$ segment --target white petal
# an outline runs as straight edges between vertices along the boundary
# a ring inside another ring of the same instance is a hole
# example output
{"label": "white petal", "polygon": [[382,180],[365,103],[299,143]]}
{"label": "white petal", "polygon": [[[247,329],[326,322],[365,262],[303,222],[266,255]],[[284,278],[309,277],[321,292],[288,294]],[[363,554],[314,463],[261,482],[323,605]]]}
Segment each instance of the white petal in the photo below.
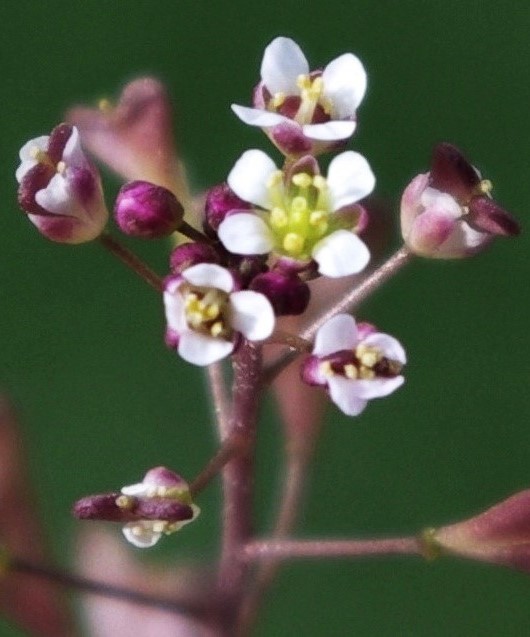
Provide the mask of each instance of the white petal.
{"label": "white petal", "polygon": [[309,73],[309,66],[306,57],[298,45],[291,39],[283,37],[278,37],[269,44],[265,50],[261,66],[261,77],[263,82],[269,91],[274,95],[275,93],[282,92],[288,95],[295,95],[299,93],[299,89],[296,82],[299,75],[305,75]]}
{"label": "white petal", "polygon": [[356,128],[356,121],[328,121],[330,122],[318,124],[307,124],[302,127],[304,135],[308,138],[323,141],[334,141],[348,138],[352,135]]}
{"label": "white petal", "polygon": [[262,150],[252,149],[245,152],[238,160],[232,169],[227,179],[229,186],[241,199],[257,205],[265,209],[270,209],[271,205],[267,184],[270,177],[277,169],[276,165]]}
{"label": "white petal", "polygon": [[32,156],[35,148],[45,152],[48,146],[49,136],[40,136],[25,143],[19,151],[19,155],[21,162],[15,173],[18,183],[20,183],[26,173],[38,163],[36,159]]}
{"label": "white petal", "polygon": [[226,249],[234,254],[248,255],[265,254],[271,251],[274,246],[274,238],[268,226],[258,215],[250,213],[238,213],[225,218],[219,226],[218,231],[219,238]]}
{"label": "white petal", "polygon": [[324,95],[332,102],[332,117],[339,119],[353,116],[363,98],[366,91],[367,81],[366,72],[363,65],[357,57],[349,52],[332,61],[324,70],[322,76],[324,88]]}
{"label": "white petal", "polygon": [[397,376],[393,378],[377,378],[370,380],[355,380],[356,390],[357,395],[367,400],[386,396],[392,393],[404,383],[404,376]]}
{"label": "white petal", "polygon": [[330,191],[332,202],[332,209],[337,210],[342,207],[358,201],[371,193],[375,185],[375,177],[366,159],[359,153],[352,151],[347,151],[335,157],[331,162],[328,169],[327,181]]}
{"label": "white petal", "polygon": [[73,126],[71,134],[65,145],[62,156],[62,159],[67,165],[72,166],[85,168],[89,165],[81,145],[81,142],[79,133],[77,127]]}
{"label": "white petal", "polygon": [[35,195],[35,201],[43,208],[50,213],[73,217],[78,216],[78,203],[73,196],[68,181],[63,174],[56,173],[49,182],[46,188],[38,191]]}
{"label": "white petal", "polygon": [[149,492],[148,486],[142,482],[122,487],[121,492],[126,495],[133,496],[148,496]]}
{"label": "white petal", "polygon": [[230,303],[232,308],[231,323],[232,327],[243,334],[247,339],[260,341],[266,339],[272,334],[275,323],[275,317],[273,309],[269,301],[263,294],[247,290],[233,293],[230,297]]}
{"label": "white petal", "polygon": [[171,283],[166,289],[163,296],[167,326],[178,334],[189,329],[186,321],[184,300],[182,296],[177,290],[183,281],[179,280],[174,283]]}
{"label": "white petal", "polygon": [[178,346],[178,352],[183,359],[193,364],[200,366],[205,366],[222,359],[227,356],[233,351],[234,345],[231,341],[227,341],[221,338],[215,338],[190,330],[181,334]]}
{"label": "white petal", "polygon": [[254,126],[258,126],[264,128],[269,128],[279,124],[293,121],[288,118],[278,114],[260,109],[251,108],[233,104],[231,107],[232,111],[238,116],[240,120],[249,125]]}
{"label": "white petal", "polygon": [[122,530],[124,535],[129,542],[140,548],[148,548],[154,546],[162,536],[162,533],[153,531],[152,522],[139,520],[141,521],[132,522],[125,525]]}
{"label": "white petal", "polygon": [[228,293],[232,292],[234,285],[234,281],[230,272],[226,269],[218,265],[209,263],[200,263],[187,269],[182,272],[182,276],[191,284],[195,286],[210,287],[218,289]]}
{"label": "white petal", "polygon": [[349,350],[354,348],[358,342],[358,336],[356,324],[354,318],[347,314],[338,314],[330,319],[320,327],[316,333],[313,354],[320,357],[329,355],[341,350]]}
{"label": "white petal", "polygon": [[318,270],[320,274],[333,278],[336,278],[361,272],[366,266],[370,259],[370,253],[367,247],[361,239],[352,232],[345,230],[339,230],[319,241],[314,247],[312,253],[312,257],[318,264]]}
{"label": "white petal", "polygon": [[397,339],[387,334],[375,332],[369,335],[363,340],[363,344],[380,349],[383,355],[391,360],[394,360],[404,364],[406,363],[406,354],[404,349]]}
{"label": "white petal", "polygon": [[333,401],[346,415],[355,416],[361,413],[366,406],[367,401],[359,396],[356,391],[356,385],[355,381],[349,380],[342,376],[337,375],[328,378],[328,385],[330,396]]}
{"label": "white petal", "polygon": [[460,218],[463,213],[461,207],[455,199],[450,195],[428,186],[423,192],[420,199],[422,205],[428,208],[435,208],[445,213],[449,216],[455,218]]}

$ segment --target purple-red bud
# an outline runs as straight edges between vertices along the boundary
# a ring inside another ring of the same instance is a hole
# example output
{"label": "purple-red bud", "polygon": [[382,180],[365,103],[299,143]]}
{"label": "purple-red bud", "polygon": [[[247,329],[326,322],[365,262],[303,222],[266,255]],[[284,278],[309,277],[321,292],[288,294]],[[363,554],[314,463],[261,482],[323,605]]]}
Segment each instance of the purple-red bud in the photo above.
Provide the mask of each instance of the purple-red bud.
{"label": "purple-red bud", "polygon": [[145,238],[154,238],[167,236],[174,232],[182,222],[183,214],[183,207],[171,191],[163,187],[144,181],[132,181],[121,188],[116,200],[114,212],[116,222],[122,231],[128,235]]}
{"label": "purple-red bud", "polygon": [[205,214],[204,229],[209,235],[216,234],[219,226],[229,212],[236,210],[248,210],[252,208],[251,204],[240,199],[230,188],[226,182],[212,187],[207,193],[205,205]]}
{"label": "purple-red bud", "polygon": [[219,265],[220,261],[218,253],[213,246],[205,243],[193,242],[189,242],[177,246],[172,252],[170,256],[170,267],[173,273],[177,274],[182,272],[192,266],[201,263],[215,263]]}
{"label": "purple-red bud", "polygon": [[250,289],[263,294],[268,298],[277,316],[302,314],[306,309],[310,299],[310,291],[309,286],[293,273],[289,273],[278,271],[271,271],[255,276],[250,285]]}

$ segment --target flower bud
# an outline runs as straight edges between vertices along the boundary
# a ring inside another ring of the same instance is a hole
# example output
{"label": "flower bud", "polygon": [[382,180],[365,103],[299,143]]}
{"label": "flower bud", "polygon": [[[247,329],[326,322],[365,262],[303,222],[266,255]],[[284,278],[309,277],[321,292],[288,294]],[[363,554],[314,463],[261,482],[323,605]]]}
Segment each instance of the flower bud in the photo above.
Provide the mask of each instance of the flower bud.
{"label": "flower bud", "polygon": [[192,266],[201,263],[214,263],[219,264],[219,256],[216,250],[210,244],[195,242],[187,242],[176,247],[172,252],[170,256],[170,267],[173,273],[178,274]]}
{"label": "flower bud", "polygon": [[423,537],[427,552],[440,551],[468,558],[507,566],[530,572],[530,490],[525,490],[514,495],[476,516],[459,523],[426,532]]}
{"label": "flower bud", "polygon": [[229,212],[233,210],[248,210],[252,207],[251,204],[243,200],[236,195],[226,183],[222,183],[215,186],[209,190],[206,197],[205,210],[205,231],[209,234],[216,234],[219,226]]}
{"label": "flower bud", "polygon": [[128,235],[145,238],[154,238],[168,236],[176,230],[182,221],[184,211],[182,206],[171,191],[163,187],[144,181],[132,181],[121,188],[115,203],[115,219],[122,232]]}
{"label": "flower bud", "polygon": [[254,277],[250,286],[250,289],[261,293],[267,297],[273,308],[276,316],[293,315],[298,315],[303,313],[306,309],[310,299],[310,291],[309,286],[293,273],[286,273],[279,271],[270,271]]}
{"label": "flower bud", "polygon": [[491,183],[481,178],[480,174],[465,158],[458,149],[448,143],[441,143],[434,149],[431,172],[416,176],[403,192],[401,203],[401,229],[404,240],[411,251],[422,256],[434,258],[458,258],[471,256],[488,246],[495,235],[509,236],[518,234],[520,230],[518,222],[490,197]]}
{"label": "flower bud", "polygon": [[24,145],[20,152],[21,163],[16,172],[16,178],[19,183],[18,200],[21,207],[28,215],[30,220],[45,237],[57,242],[75,244],[93,240],[102,233],[108,218],[108,211],[104,202],[99,173],[86,157],[81,147],[77,128],[62,123],[54,129],[49,136],[42,136],[31,140]]}

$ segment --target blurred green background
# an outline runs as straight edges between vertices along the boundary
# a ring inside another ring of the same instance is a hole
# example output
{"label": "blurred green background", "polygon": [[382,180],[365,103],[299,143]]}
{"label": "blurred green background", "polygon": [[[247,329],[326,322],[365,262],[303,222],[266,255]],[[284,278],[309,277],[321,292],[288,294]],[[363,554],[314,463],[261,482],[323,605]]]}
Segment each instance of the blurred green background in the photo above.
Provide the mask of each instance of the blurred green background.
{"label": "blurred green background", "polygon": [[[201,372],[183,363],[163,345],[163,312],[156,294],[95,245],[71,248],[44,241],[17,210],[14,175],[19,147],[31,137],[49,132],[69,105],[115,95],[126,80],[148,73],[165,80],[175,101],[179,143],[197,192],[223,179],[241,152],[251,146],[269,150],[265,136],[240,124],[228,109],[231,102],[248,104],[265,44],[278,34],[291,36],[301,44],[313,66],[323,65],[345,50],[357,53],[369,72],[369,91],[360,111],[354,147],[367,156],[378,178],[378,193],[395,202],[412,175],[426,170],[432,145],[442,139],[459,145],[494,184],[496,197],[526,225],[529,198],[530,4],[521,0],[369,1],[312,3],[211,0],[47,2],[4,0],[0,7],[0,65],[2,84],[0,189],[4,228],[0,236],[0,382],[21,408],[31,456],[31,469],[58,561],[64,562],[77,524],[69,516],[71,502],[85,493],[103,491],[136,481],[148,467],[165,463],[191,478],[213,450],[214,442]],[[409,353],[406,387],[387,400],[374,402],[359,420],[349,420],[330,408],[303,524],[304,535],[357,536],[400,534],[466,517],[530,484],[530,347],[528,337],[529,240],[527,231],[518,240],[498,241],[488,253],[463,263],[414,262],[364,306],[362,316],[402,339]],[[479,564],[448,559],[433,563],[395,558],[383,560],[292,564],[283,571],[264,608],[256,635],[375,636],[526,635],[530,624],[530,576]],[[200,498],[202,519],[152,555],[159,558],[216,554],[218,492],[214,486]],[[260,427],[260,518],[263,530],[274,503],[280,439],[278,423],[269,405]],[[167,246],[138,244],[138,249],[160,273],[166,272]],[[109,205],[119,182],[106,178]],[[22,635],[0,621],[1,635]],[[399,245],[397,230],[389,251]]]}

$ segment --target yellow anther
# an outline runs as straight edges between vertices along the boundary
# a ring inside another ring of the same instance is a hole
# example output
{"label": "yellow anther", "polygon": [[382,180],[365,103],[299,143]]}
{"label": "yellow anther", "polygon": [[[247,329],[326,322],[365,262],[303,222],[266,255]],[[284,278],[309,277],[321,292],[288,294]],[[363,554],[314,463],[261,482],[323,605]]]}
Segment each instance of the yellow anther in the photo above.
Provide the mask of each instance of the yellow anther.
{"label": "yellow anther", "polygon": [[277,186],[283,181],[283,172],[280,170],[276,170],[270,175],[266,183],[267,188],[273,188]]}
{"label": "yellow anther", "polygon": [[327,182],[325,178],[321,175],[315,175],[312,179],[312,185],[319,190],[321,190],[327,187]]}
{"label": "yellow anther", "polygon": [[302,91],[307,90],[311,88],[311,80],[309,76],[310,75],[306,75],[302,74],[297,77],[296,83],[298,88]]}
{"label": "yellow anther", "polygon": [[66,171],[66,163],[63,161],[59,161],[57,164],[56,169],[57,173],[62,174]]}
{"label": "yellow anther", "polygon": [[493,188],[492,182],[488,179],[484,179],[479,182],[478,187],[479,192],[483,193],[484,194],[489,195],[491,191]]}
{"label": "yellow anther", "polygon": [[133,508],[135,501],[133,497],[125,495],[121,495],[116,498],[115,503],[120,509],[128,510]]}
{"label": "yellow anther", "polygon": [[314,226],[317,226],[323,222],[323,221],[326,222],[328,218],[328,214],[324,211],[320,210],[312,211],[309,217],[309,223]]}
{"label": "yellow anther", "polygon": [[303,251],[305,240],[306,239],[297,233],[292,232],[286,234],[283,240],[283,249],[287,252],[294,255],[299,255]]}
{"label": "yellow anther", "polygon": [[320,363],[319,368],[322,375],[327,376],[333,376],[334,374],[331,364],[329,361],[324,361]]}
{"label": "yellow anther", "polygon": [[285,93],[281,92],[278,92],[273,96],[269,103],[270,107],[274,109],[276,109],[280,107],[285,101],[286,97]]}
{"label": "yellow anther", "polygon": [[285,227],[288,223],[288,216],[286,212],[283,208],[278,207],[274,207],[270,213],[270,223],[276,228],[280,228]]}
{"label": "yellow anther", "polygon": [[326,115],[331,115],[333,110],[333,103],[329,98],[322,96],[321,95],[319,102]]}
{"label": "yellow anther", "polygon": [[113,108],[112,102],[106,98],[103,98],[99,100],[98,104],[98,108],[102,113],[107,114],[111,112],[112,112]]}
{"label": "yellow anther", "polygon": [[50,167],[55,168],[54,164],[50,159],[48,154],[37,146],[33,146],[29,152],[30,156],[39,163],[46,165]]}
{"label": "yellow anther", "polygon": [[217,337],[221,335],[223,333],[224,329],[223,323],[221,321],[217,321],[211,326],[210,331],[210,332],[213,337]]}
{"label": "yellow anther", "polygon": [[318,99],[323,91],[324,85],[323,81],[321,76],[315,78],[312,82],[310,86],[310,93],[312,97]]}
{"label": "yellow anther", "polygon": [[292,183],[297,186],[303,188],[307,188],[312,185],[313,178],[309,174],[305,173],[296,173],[292,178]]}
{"label": "yellow anther", "polygon": [[371,379],[375,378],[375,372],[371,369],[367,367],[363,366],[362,365],[359,369],[359,375],[360,379],[366,380],[367,379]]}
{"label": "yellow anther", "polygon": [[364,353],[360,358],[360,360],[361,364],[365,366],[370,368],[374,366],[380,358],[375,351],[371,351]]}
{"label": "yellow anther", "polygon": [[159,520],[155,520],[152,524],[152,528],[153,532],[158,533],[164,533],[168,525],[169,524],[165,521]]}
{"label": "yellow anther", "polygon": [[344,366],[344,373],[347,378],[352,379],[352,380],[357,378],[358,376],[358,371],[355,365],[351,364],[348,364]]}

